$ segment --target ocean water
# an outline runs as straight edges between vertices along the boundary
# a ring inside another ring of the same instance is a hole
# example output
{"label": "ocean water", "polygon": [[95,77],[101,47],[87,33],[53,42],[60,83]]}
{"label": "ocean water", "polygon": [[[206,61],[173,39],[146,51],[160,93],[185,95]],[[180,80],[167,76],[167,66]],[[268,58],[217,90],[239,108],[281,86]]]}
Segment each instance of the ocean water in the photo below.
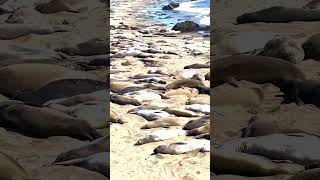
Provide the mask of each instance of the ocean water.
{"label": "ocean water", "polygon": [[[210,0],[198,0],[194,1],[188,0],[180,0],[172,1],[164,0],[160,0],[158,4],[153,6],[147,7],[147,11],[148,15],[152,17],[153,19],[157,21],[165,24],[169,27],[173,27],[176,23],[181,22],[188,20],[195,22],[201,25],[202,26],[210,26]],[[162,10],[162,7],[169,4],[171,2],[176,2],[180,3],[179,7],[174,9],[175,10]]]}

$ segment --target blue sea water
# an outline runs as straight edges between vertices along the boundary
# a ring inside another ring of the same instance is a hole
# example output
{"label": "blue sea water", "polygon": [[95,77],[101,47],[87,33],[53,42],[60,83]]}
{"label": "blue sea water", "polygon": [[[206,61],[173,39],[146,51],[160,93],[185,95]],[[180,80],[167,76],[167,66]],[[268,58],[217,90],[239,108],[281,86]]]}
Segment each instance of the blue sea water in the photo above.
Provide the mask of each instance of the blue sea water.
{"label": "blue sea water", "polygon": [[[193,1],[189,0],[178,0],[172,1],[164,0],[160,0],[158,4],[153,6],[147,7],[147,11],[148,15],[152,17],[153,19],[162,23],[169,27],[173,27],[176,23],[188,20],[195,22],[203,26],[210,26],[210,0],[197,0]],[[176,2],[180,3],[179,7],[174,9],[175,10],[162,10],[162,7],[169,4],[171,2]]]}

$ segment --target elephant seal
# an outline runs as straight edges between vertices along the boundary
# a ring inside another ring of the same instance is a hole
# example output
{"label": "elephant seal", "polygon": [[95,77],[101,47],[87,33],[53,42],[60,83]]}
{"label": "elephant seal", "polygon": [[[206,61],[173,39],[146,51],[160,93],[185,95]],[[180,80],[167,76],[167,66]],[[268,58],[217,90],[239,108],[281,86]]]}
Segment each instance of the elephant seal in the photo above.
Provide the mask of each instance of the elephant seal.
{"label": "elephant seal", "polygon": [[207,115],[210,114],[210,105],[206,104],[193,104],[189,105],[186,105],[186,109],[189,110],[196,112],[199,112]]}
{"label": "elephant seal", "polygon": [[284,168],[278,164],[273,162],[265,157],[238,152],[232,152],[215,149],[210,152],[210,159],[214,159],[213,163],[210,168],[211,171],[217,174],[232,174],[248,176],[268,176],[280,174],[293,174],[298,171],[291,172]]}
{"label": "elephant seal", "polygon": [[293,64],[280,59],[276,58],[261,56],[239,55],[231,56],[225,58],[219,59],[213,62],[210,70],[212,73],[210,79],[212,82],[210,83],[211,89],[225,83],[229,83],[233,79],[240,81],[240,80],[244,80],[252,82],[259,84],[268,83],[279,84],[285,81],[294,80],[305,80],[305,75]]}
{"label": "elephant seal", "polygon": [[177,80],[170,83],[165,87],[168,89],[177,89],[182,87],[197,88],[202,88],[206,86],[201,81],[192,79],[180,79],[182,80]]}
{"label": "elephant seal", "polygon": [[240,152],[264,156],[270,159],[275,160],[288,160],[303,165],[308,164],[312,162],[316,162],[320,161],[320,155],[319,150],[320,144],[320,140],[318,137],[302,133],[294,133],[290,134],[274,134],[263,136],[258,137],[254,137],[242,138],[238,140],[231,141],[220,146],[219,149],[224,150],[228,152]]}
{"label": "elephant seal", "polygon": [[201,127],[208,124],[209,122],[210,124],[210,116],[206,116],[202,117],[196,120],[191,120],[186,124],[185,125],[183,128],[185,130],[190,130]]}
{"label": "elephant seal", "polygon": [[180,126],[185,124],[186,123],[186,119],[185,118],[175,117],[169,117],[167,118],[161,118],[154,121],[148,123],[141,127],[141,129],[147,129],[163,127],[164,128],[168,128],[170,126]]}
{"label": "elephant seal", "polygon": [[93,93],[75,95],[70,97],[59,99],[52,100],[47,102],[42,105],[45,106],[49,106],[52,104],[58,104],[63,105],[68,107],[83,103],[91,101],[105,101],[105,100],[107,96],[107,91],[105,90],[99,90],[101,91],[91,92]]}
{"label": "elephant seal", "polygon": [[115,123],[124,124],[125,122],[119,115],[112,110],[110,111],[110,115],[109,119],[110,117],[110,122]]}
{"label": "elephant seal", "polygon": [[136,106],[142,105],[141,104],[138,100],[125,96],[119,95],[115,93],[113,93],[112,95],[111,93],[110,100],[111,102],[121,105],[128,105],[128,104]]}
{"label": "elephant seal", "polygon": [[74,166],[60,166],[56,165],[58,166],[41,167],[34,169],[31,174],[34,179],[37,180],[43,179],[50,180],[58,180],[56,179],[63,180],[68,180],[72,179],[83,180],[110,180],[103,175],[97,172],[92,171],[82,168]]}
{"label": "elephant seal", "polygon": [[64,98],[71,97],[77,95],[95,92],[101,90],[103,90],[107,88],[107,83],[103,81],[101,81],[90,79],[61,79],[63,80],[59,80],[51,82],[36,90],[19,93],[12,98],[18,100],[28,103],[37,104],[35,105],[40,105],[51,100]]}
{"label": "elephant seal", "polygon": [[302,46],[296,42],[292,40],[287,37],[280,37],[278,38],[274,38],[267,42],[263,49],[263,51],[258,55],[260,55],[282,59],[292,63],[295,64],[302,61],[303,60],[305,55]]}
{"label": "elephant seal", "polygon": [[109,136],[107,135],[103,137],[102,137],[91,142],[85,145],[79,147],[62,153],[58,155],[54,162],[55,163],[59,162],[66,161],[78,158],[82,158],[87,157],[94,154],[108,151],[109,149],[109,143],[110,145]]}
{"label": "elephant seal", "polygon": [[302,45],[303,48],[305,53],[305,59],[309,59],[320,60],[320,47],[319,49],[320,41],[320,33],[317,33],[308,38]]}
{"label": "elephant seal", "polygon": [[286,23],[294,21],[319,21],[320,19],[320,11],[300,8],[293,8],[277,6],[275,6],[269,8],[254,12],[250,13],[246,13],[240,16],[238,16],[236,20],[238,24],[251,23],[259,22],[272,23]]}
{"label": "elephant seal", "polygon": [[139,111],[131,112],[129,113],[134,114],[135,114],[144,118],[149,121],[157,120],[158,119],[163,118],[172,117],[174,116],[164,111],[156,110],[137,110]]}
{"label": "elephant seal", "polygon": [[109,178],[110,176],[110,163],[109,165],[110,157],[110,152],[104,152],[100,153],[97,153],[89,156],[85,158],[80,158],[74,159],[67,161],[59,162],[53,164],[55,165],[72,166],[76,166],[93,171],[98,172]]}
{"label": "elephant seal", "polygon": [[0,152],[0,164],[1,168],[0,179],[12,179],[27,180],[31,180],[30,176],[27,173],[23,167],[12,157],[5,153],[1,151]]}
{"label": "elephant seal", "polygon": [[302,8],[307,9],[319,9],[320,5],[320,1],[318,0],[311,0],[311,1],[302,7]]}
{"label": "elephant seal", "polygon": [[183,142],[172,143],[168,145],[161,145],[157,147],[154,149],[154,153],[151,155],[158,154],[168,154],[175,155],[189,153],[192,151],[197,150],[199,150],[206,146],[210,145],[210,141],[206,140],[195,139],[187,143]]}
{"label": "elephant seal", "polygon": [[168,107],[163,110],[167,112],[169,112],[167,113],[172,114],[176,116],[189,117],[199,117],[200,115],[192,111],[178,108]]}
{"label": "elephant seal", "polygon": [[138,140],[136,144],[134,145],[140,145],[149,143],[154,142],[162,141],[173,138],[177,136],[185,135],[186,133],[186,131],[184,130],[176,129],[174,130],[162,130],[154,131],[149,134],[148,134],[143,138]]}
{"label": "elephant seal", "polygon": [[195,128],[191,130],[187,131],[187,136],[195,136],[207,133],[211,132],[210,131],[210,124],[207,124],[198,128]]}
{"label": "elephant seal", "polygon": [[47,3],[43,3],[39,4],[34,8],[41,13],[46,14],[50,14],[65,11],[67,12],[78,13],[79,11],[72,8],[70,4],[67,3],[69,2],[62,0],[51,0],[51,1]]}
{"label": "elephant seal", "polygon": [[195,64],[189,65],[184,67],[184,69],[197,69],[206,68],[210,68],[210,64],[201,64],[197,63]]}
{"label": "elephant seal", "polygon": [[3,83],[0,89],[0,93],[11,97],[19,92],[35,90],[40,88],[45,85],[51,82],[62,79],[96,79],[96,76],[84,72],[72,70],[62,66],[49,64],[33,63],[28,63],[24,64],[16,64],[7,66],[0,68],[0,81]]}
{"label": "elephant seal", "polygon": [[286,95],[286,102],[288,103],[292,102],[299,103],[312,104],[316,106],[320,107],[320,81],[318,80],[310,80],[298,81],[292,80],[294,81],[287,81],[281,85],[281,91],[285,93]]}
{"label": "elephant seal", "polygon": [[47,25],[36,26],[33,24],[1,24],[0,27],[0,39],[3,40],[10,40],[14,39],[31,34],[35,34],[42,35],[51,34],[57,32],[67,32],[67,29],[62,27],[56,26],[52,27]]}
{"label": "elephant seal", "polygon": [[21,133],[32,137],[43,138],[47,138],[53,136],[68,136],[82,140],[94,140],[102,136],[85,121],[80,119],[75,118],[66,114],[52,109],[46,108],[33,107],[28,105],[19,104],[15,104],[0,108],[0,126],[4,127],[10,130],[16,131]]}
{"label": "elephant seal", "polygon": [[105,39],[97,38],[93,38],[78,44],[73,47],[65,47],[56,49],[56,51],[59,51],[71,56],[77,55],[84,56],[101,55],[105,55],[109,53],[109,48],[107,48],[107,45],[110,43]]}

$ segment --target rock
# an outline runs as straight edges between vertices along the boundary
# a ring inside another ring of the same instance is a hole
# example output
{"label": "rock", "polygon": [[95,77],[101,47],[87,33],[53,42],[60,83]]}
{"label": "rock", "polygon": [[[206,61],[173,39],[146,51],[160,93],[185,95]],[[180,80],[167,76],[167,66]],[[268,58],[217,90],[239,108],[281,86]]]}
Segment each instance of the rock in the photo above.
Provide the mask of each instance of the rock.
{"label": "rock", "polygon": [[172,29],[172,30],[184,32],[195,32],[200,30],[200,28],[199,24],[195,23],[191,21],[183,21],[185,22],[180,22],[175,25]]}
{"label": "rock", "polygon": [[172,2],[162,8],[162,10],[172,10],[178,7],[179,7],[179,3]]}

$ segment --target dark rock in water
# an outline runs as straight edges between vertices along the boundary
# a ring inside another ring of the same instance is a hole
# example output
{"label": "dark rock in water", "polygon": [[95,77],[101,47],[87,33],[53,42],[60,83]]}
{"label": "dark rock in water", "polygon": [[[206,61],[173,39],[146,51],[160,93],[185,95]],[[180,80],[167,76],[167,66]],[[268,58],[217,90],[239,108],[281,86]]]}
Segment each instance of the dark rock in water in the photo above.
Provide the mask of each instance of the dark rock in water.
{"label": "dark rock in water", "polygon": [[184,32],[195,32],[200,30],[200,28],[199,24],[195,23],[191,21],[183,21],[185,22],[180,22],[175,25],[172,29],[173,30]]}
{"label": "dark rock in water", "polygon": [[179,3],[172,2],[162,8],[162,10],[172,10],[178,7],[179,7]]}
{"label": "dark rock in water", "polygon": [[62,80],[58,80],[50,83],[46,85],[39,89],[33,91],[23,92],[14,96],[14,99],[22,101],[26,103],[34,104],[36,105],[40,105],[50,100],[64,98],[74,96],[74,95],[85,94],[105,89],[107,88],[107,84],[106,82],[89,79],[66,79]]}

